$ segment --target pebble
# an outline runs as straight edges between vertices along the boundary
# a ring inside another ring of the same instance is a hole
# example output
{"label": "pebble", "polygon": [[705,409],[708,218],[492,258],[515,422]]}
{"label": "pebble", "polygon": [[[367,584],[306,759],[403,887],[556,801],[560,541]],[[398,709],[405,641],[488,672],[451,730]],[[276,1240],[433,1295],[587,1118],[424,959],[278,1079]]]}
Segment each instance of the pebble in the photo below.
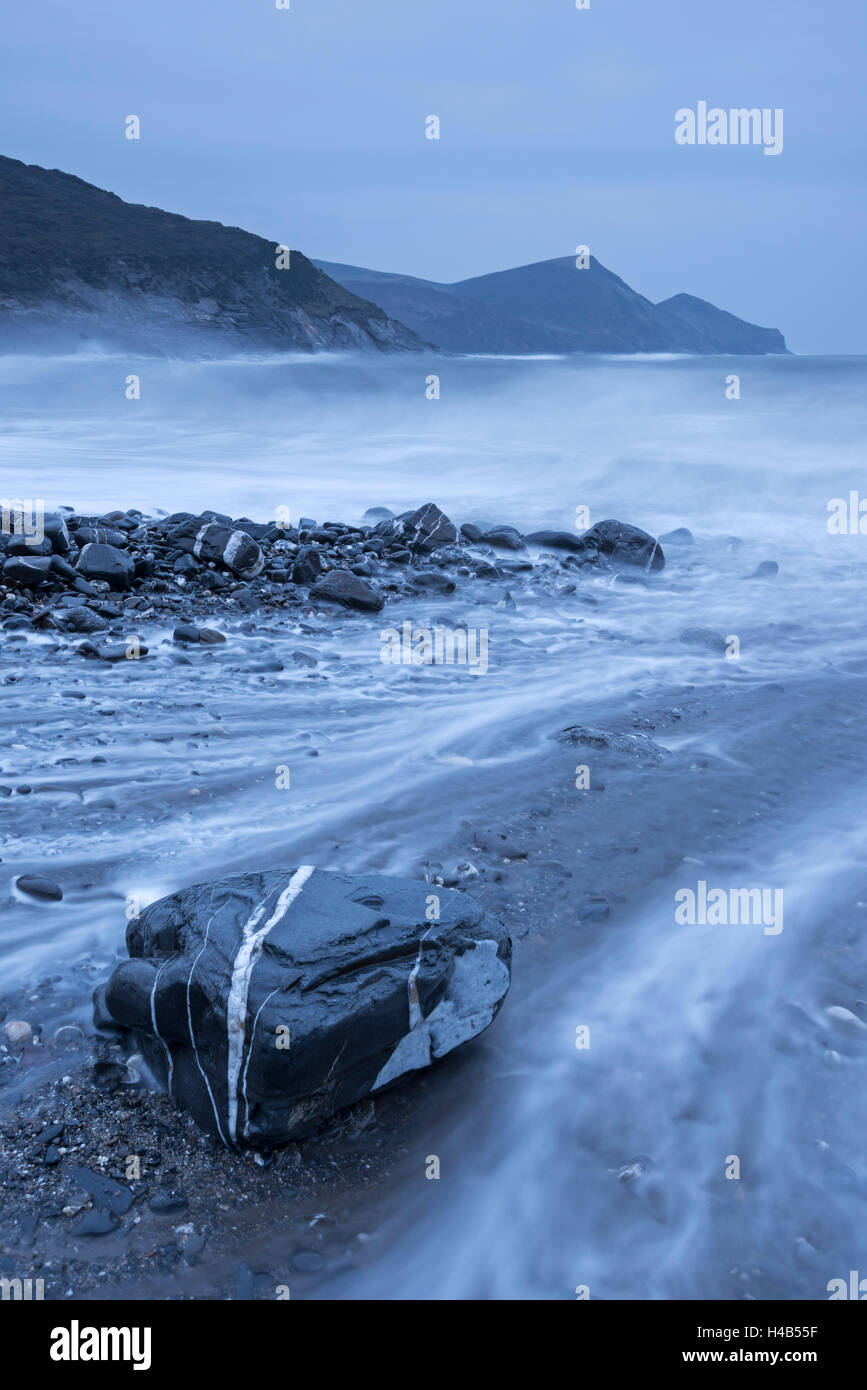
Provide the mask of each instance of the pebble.
{"label": "pebble", "polygon": [[591,898],[580,906],[578,915],[580,921],[599,921],[607,919],[610,914],[610,908],[608,902],[603,898]]}
{"label": "pebble", "polygon": [[59,884],[52,880],[38,875],[21,875],[15,881],[15,886],[23,893],[29,896],[41,899],[57,901],[62,899],[63,893]]}
{"label": "pebble", "polygon": [[110,1211],[99,1208],[93,1208],[85,1213],[74,1229],[76,1235],[98,1236],[108,1234],[116,1230],[119,1224],[118,1218]]}
{"label": "pebble", "polygon": [[151,1211],[158,1213],[169,1213],[181,1210],[187,1206],[187,1198],[181,1191],[164,1189],[157,1192],[150,1200],[148,1204]]}
{"label": "pebble", "polygon": [[3,1033],[9,1046],[16,1048],[22,1048],[32,1041],[33,1035],[31,1025],[23,1020],[11,1020],[3,1024]]}
{"label": "pebble", "polygon": [[80,1027],[76,1025],[64,1025],[57,1029],[53,1036],[53,1040],[56,1045],[60,1047],[66,1047],[77,1043],[83,1040],[83,1033]]}

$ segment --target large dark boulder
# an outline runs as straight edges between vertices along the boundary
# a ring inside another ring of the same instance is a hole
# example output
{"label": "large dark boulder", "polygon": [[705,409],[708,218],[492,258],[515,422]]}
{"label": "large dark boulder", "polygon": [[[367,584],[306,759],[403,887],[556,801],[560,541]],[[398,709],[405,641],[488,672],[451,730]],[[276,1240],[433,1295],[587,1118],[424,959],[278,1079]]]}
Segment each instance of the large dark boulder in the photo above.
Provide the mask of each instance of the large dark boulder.
{"label": "large dark boulder", "polygon": [[[8,525],[7,536],[11,542],[22,542],[26,548],[22,553],[32,549],[37,553],[46,554],[53,553],[66,555],[70,548],[70,540],[65,518],[59,513],[41,513],[31,505],[25,508],[12,503],[8,510],[8,519],[4,508],[4,526]],[[42,541],[46,542],[46,549],[39,548]]]}
{"label": "large dark boulder", "polygon": [[599,553],[618,563],[636,566],[655,571],[663,568],[665,561],[659,541],[647,533],[632,525],[614,520],[603,520],[585,531],[580,538],[585,551],[595,548]]}
{"label": "large dark boulder", "polygon": [[244,531],[234,529],[230,519],[213,520],[203,515],[185,517],[167,531],[167,539],[179,549],[206,563],[213,562],[223,566],[239,578],[249,580],[259,575],[264,567],[264,557],[257,542]]}
{"label": "large dark boulder", "polygon": [[134,576],[134,561],[126,552],[109,544],[99,543],[86,543],[80,552],[77,564],[78,571],[86,580],[106,581],[112,589],[121,590],[128,589]]}
{"label": "large dark boulder", "polygon": [[323,569],[322,561],[319,550],[314,546],[302,546],[298,551],[294,561],[292,572],[292,579],[294,583],[301,585],[310,585],[316,582]]}
{"label": "large dark boulder", "polygon": [[53,557],[37,555],[29,557],[13,555],[5,561],[2,570],[2,577],[5,582],[15,581],[25,587],[35,587],[51,581],[54,577]]}
{"label": "large dark boulder", "polygon": [[184,889],[151,905],[126,928],[130,959],[120,963],[95,998],[97,1017],[134,1031],[145,1055],[171,1092],[204,1128],[229,1145],[267,1147],[302,1137],[335,1112],[424,1067],[488,1028],[504,999],[510,983],[510,940],[503,925],[462,892],[378,875],[353,876],[306,866],[292,870],[242,874]]}
{"label": "large dark boulder", "polygon": [[311,597],[339,603],[344,606],[364,611],[378,611],[382,609],[385,601],[382,595],[363,578],[343,569],[334,569],[319,579],[310,590]]}
{"label": "large dark boulder", "polygon": [[7,555],[14,556],[49,556],[54,552],[51,540],[44,535],[40,540],[37,535],[13,534],[4,537],[4,548]]}

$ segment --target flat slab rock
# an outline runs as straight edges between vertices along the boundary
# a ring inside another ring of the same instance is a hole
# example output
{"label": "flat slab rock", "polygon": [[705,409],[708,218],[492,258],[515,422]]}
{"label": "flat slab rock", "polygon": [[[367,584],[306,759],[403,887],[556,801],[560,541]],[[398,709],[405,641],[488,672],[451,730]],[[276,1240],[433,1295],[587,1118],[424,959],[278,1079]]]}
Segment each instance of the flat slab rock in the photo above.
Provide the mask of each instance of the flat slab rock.
{"label": "flat slab rock", "polygon": [[374,875],[356,876],[304,866],[291,870],[241,874],[184,889],[149,906],[126,930],[129,955],[95,993],[96,1015],[135,1032],[143,1052],[172,1095],[187,1108],[199,1124],[229,1146],[269,1147],[302,1137],[337,1110],[376,1093],[405,1074],[423,1068],[489,1027],[510,985],[511,942],[503,925],[466,894],[421,882]]}

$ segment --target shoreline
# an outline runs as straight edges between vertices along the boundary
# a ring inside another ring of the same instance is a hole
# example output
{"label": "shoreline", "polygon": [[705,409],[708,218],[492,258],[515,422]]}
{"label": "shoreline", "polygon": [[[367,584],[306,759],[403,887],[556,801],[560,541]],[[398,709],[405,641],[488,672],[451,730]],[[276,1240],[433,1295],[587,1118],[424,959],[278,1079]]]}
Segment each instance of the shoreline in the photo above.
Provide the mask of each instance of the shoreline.
{"label": "shoreline", "polygon": [[[490,832],[465,823],[430,854],[443,861],[468,859],[481,875],[461,886],[513,927],[515,950],[513,999],[484,1038],[373,1101],[340,1114],[317,1135],[267,1159],[222,1152],[164,1097],[130,1081],[119,1050],[89,1035],[52,1051],[47,1073],[72,1078],[36,1084],[42,1058],[27,1057],[30,1084],[11,1087],[15,1111],[10,1121],[6,1086],[0,1092],[5,1172],[0,1248],[6,1266],[46,1279],[47,1297],[137,1297],[274,1298],[277,1286],[290,1283],[293,1297],[364,1296],[365,1270],[377,1256],[370,1232],[392,1233],[408,1171],[442,1136],[442,1125],[483,1100],[486,1071],[501,1069],[509,1014],[555,966],[586,954],[590,960],[646,900],[652,886],[692,857],[724,868],[748,851],[755,823],[782,841],[819,768],[805,756],[816,747],[808,728],[820,718],[828,735],[849,723],[851,692],[842,687],[830,701],[824,681],[808,681],[803,712],[792,716],[786,763],[771,750],[762,730],[775,718],[781,692],[775,682],[719,690],[713,702],[704,691],[674,690],[601,722],[602,711],[593,711],[593,743],[604,728],[610,737],[590,755],[605,785],[580,793],[571,785],[576,744],[550,730],[550,757],[538,768],[524,810],[492,818]],[[100,1223],[100,1209],[66,1173],[71,1166],[90,1167],[133,1195],[119,1227],[96,1240],[74,1233],[74,1223]],[[141,1181],[128,1181],[124,1164],[130,1151],[150,1154]],[[711,732],[726,745],[725,757],[695,756]],[[581,915],[582,904],[602,901],[608,910]],[[829,742],[822,746],[831,769],[838,761]],[[859,691],[864,680],[853,676],[842,684]],[[64,1133],[39,1139],[60,1123]],[[166,1275],[177,1281],[167,1295]],[[584,836],[576,847],[576,821]]]}

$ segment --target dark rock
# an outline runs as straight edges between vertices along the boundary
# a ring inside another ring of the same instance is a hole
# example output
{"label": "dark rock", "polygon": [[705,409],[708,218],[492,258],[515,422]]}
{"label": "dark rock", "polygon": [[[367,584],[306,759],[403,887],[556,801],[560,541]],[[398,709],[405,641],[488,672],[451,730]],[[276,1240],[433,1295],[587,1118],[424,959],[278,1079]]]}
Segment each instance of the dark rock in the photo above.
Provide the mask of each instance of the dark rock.
{"label": "dark rock", "polygon": [[256,577],[264,567],[264,558],[257,542],[243,531],[233,530],[230,518],[209,519],[208,512],[199,517],[187,518],[169,530],[167,538],[170,543],[201,561],[219,563],[239,578],[249,580]]}
{"label": "dark rock", "polygon": [[60,625],[64,631],[88,635],[98,631],[105,631],[109,626],[108,620],[86,606],[82,605],[73,609],[60,620]]}
{"label": "dark rock", "polygon": [[73,587],[76,593],[91,598],[98,598],[98,592],[88,581],[81,577],[77,577],[74,582]]}
{"label": "dark rock", "polygon": [[514,526],[498,525],[485,530],[482,539],[484,543],[496,548],[516,550],[524,548],[524,539]]}
{"label": "dark rock", "polygon": [[485,529],[473,523],[464,523],[460,529],[460,534],[463,539],[472,544],[481,543]]}
{"label": "dark rock", "polygon": [[173,635],[173,641],[181,643],[196,644],[200,642],[201,634],[199,629],[191,623],[180,623],[174,628]]}
{"label": "dark rock", "polygon": [[233,521],[232,525],[235,530],[243,532],[257,542],[264,540],[270,541],[286,536],[286,528],[282,528],[275,522],[257,523],[245,517]]}
{"label": "dark rock", "polygon": [[113,590],[127,590],[134,575],[134,561],[128,554],[110,545],[93,543],[87,543],[81,551],[77,563],[77,568],[81,576],[88,580],[97,580],[107,582]]}
{"label": "dark rock", "polygon": [[581,535],[582,549],[586,550],[592,546],[599,552],[618,563],[637,566],[654,571],[662,569],[665,562],[663,553],[658,540],[636,527],[613,520],[606,520],[595,524]]}
{"label": "dark rock", "polygon": [[67,555],[70,549],[70,536],[65,518],[59,513],[47,513],[44,518],[43,525],[44,534],[51,542],[54,554]]}
{"label": "dark rock", "polygon": [[429,559],[430,563],[438,566],[469,565],[473,563],[473,557],[469,552],[456,545],[452,545],[439,548],[430,554]]}
{"label": "dark rock", "polygon": [[322,573],[323,567],[321,556],[317,548],[313,546],[302,546],[297,553],[292,571],[292,579],[294,583],[304,585],[313,585]]}
{"label": "dark rock", "polygon": [[95,1207],[108,1211],[117,1216],[125,1214],[133,1204],[135,1195],[130,1189],[103,1175],[86,1167],[73,1165],[66,1169],[66,1175],[81,1187],[92,1199]]}
{"label": "dark rock", "polygon": [[404,513],[392,519],[381,522],[375,529],[376,533],[399,540],[414,553],[429,553],[443,545],[453,543],[457,538],[456,528],[446,515],[434,503],[429,503],[415,510]]}
{"label": "dark rock", "polygon": [[[11,531],[8,541],[10,551],[19,546],[22,541],[28,549],[28,537],[34,538],[41,533],[36,553],[43,554],[67,554],[70,547],[69,533],[65,519],[60,513],[45,513],[40,520],[38,514],[27,508],[23,513],[19,508],[14,508],[9,519]],[[47,549],[42,548],[42,541],[47,542]]]}
{"label": "dark rock", "polygon": [[6,560],[2,570],[2,577],[5,582],[14,581],[27,587],[34,587],[50,581],[53,576],[53,567],[52,556],[35,556],[28,558],[24,556],[12,556]]}
{"label": "dark rock", "polygon": [[185,1262],[191,1265],[197,1264],[197,1258],[204,1248],[206,1243],[206,1237],[204,1233],[193,1233],[189,1234],[185,1234],[183,1242],[183,1251]]}
{"label": "dark rock", "polygon": [[39,540],[32,536],[20,535],[14,535],[9,538],[6,548],[7,555],[28,556],[44,556],[53,554],[52,542],[46,536]]}
{"label": "dark rock", "polygon": [[55,554],[51,560],[51,567],[54,574],[58,577],[74,583],[76,582],[78,577],[76,569],[62,556]]}
{"label": "dark rock", "polygon": [[393,518],[395,514],[388,508],[381,506],[366,509],[362,519],[364,521],[379,521]]}
{"label": "dark rock", "polygon": [[[86,643],[80,644],[78,650],[86,655],[95,656],[105,662],[114,663],[126,660],[134,660],[146,657],[149,653],[149,648],[144,644],[136,640],[135,645],[130,642],[104,643],[96,644]],[[83,650],[89,648],[88,652]]]}
{"label": "dark rock", "polygon": [[161,1189],[156,1192],[148,1204],[151,1211],[164,1214],[180,1211],[187,1206],[187,1197],[179,1191],[167,1189]]}
{"label": "dark rock", "polygon": [[15,881],[15,886],[22,892],[30,896],[46,900],[60,901],[63,896],[62,888],[54,881],[46,877],[28,874],[19,876]]}
{"label": "dark rock", "polygon": [[172,572],[178,576],[188,577],[198,573],[201,568],[200,564],[192,554],[188,553],[184,553],[175,560],[172,565]]}
{"label": "dark rock", "polygon": [[109,1211],[98,1208],[93,1208],[85,1213],[73,1228],[75,1234],[81,1236],[98,1236],[110,1234],[117,1229],[120,1224],[118,1218]]}
{"label": "dark rock", "polygon": [[112,1018],[139,1033],[140,1044],[156,1074],[171,1078],[172,1092],[205,1128],[228,1144],[265,1147],[303,1136],[334,1113],[430,1063],[484,1030],[495,1017],[509,985],[510,943],[505,928],[462,892],[437,888],[438,919],[430,922],[431,884],[376,875],[353,876],[306,867],[292,871],[243,874],[183,890],[148,907],[126,930],[130,959],[117,965],[104,997]]}
{"label": "dark rock", "polygon": [[63,1135],[65,1128],[63,1123],[51,1124],[38,1134],[33,1141],[34,1145],[47,1145],[52,1143]]}
{"label": "dark rock", "polygon": [[524,536],[525,543],[541,546],[547,549],[561,549],[576,552],[584,549],[582,538],[573,533],[561,531],[547,530],[541,530]]}
{"label": "dark rock", "polygon": [[104,982],[96,987],[93,996],[93,1020],[95,1028],[100,1031],[120,1031],[119,1026],[112,1017],[108,1010],[105,997],[106,993],[106,986]]}
{"label": "dark rock", "polygon": [[336,602],[345,606],[365,611],[378,611],[382,609],[385,601],[382,595],[365,580],[347,570],[336,569],[319,579],[310,591],[311,597]]}
{"label": "dark rock", "polygon": [[75,532],[75,541],[81,547],[89,543],[110,545],[116,548],[126,548],[130,542],[127,533],[109,527],[95,526],[82,526]]}
{"label": "dark rock", "polygon": [[456,587],[455,582],[447,576],[437,571],[424,571],[413,574],[412,581],[415,587],[435,593],[450,594],[454,592]]}
{"label": "dark rock", "polygon": [[129,1073],[127,1067],[119,1062],[108,1059],[99,1058],[93,1062],[92,1073],[94,1083],[98,1088],[108,1091],[116,1091],[129,1082]]}

